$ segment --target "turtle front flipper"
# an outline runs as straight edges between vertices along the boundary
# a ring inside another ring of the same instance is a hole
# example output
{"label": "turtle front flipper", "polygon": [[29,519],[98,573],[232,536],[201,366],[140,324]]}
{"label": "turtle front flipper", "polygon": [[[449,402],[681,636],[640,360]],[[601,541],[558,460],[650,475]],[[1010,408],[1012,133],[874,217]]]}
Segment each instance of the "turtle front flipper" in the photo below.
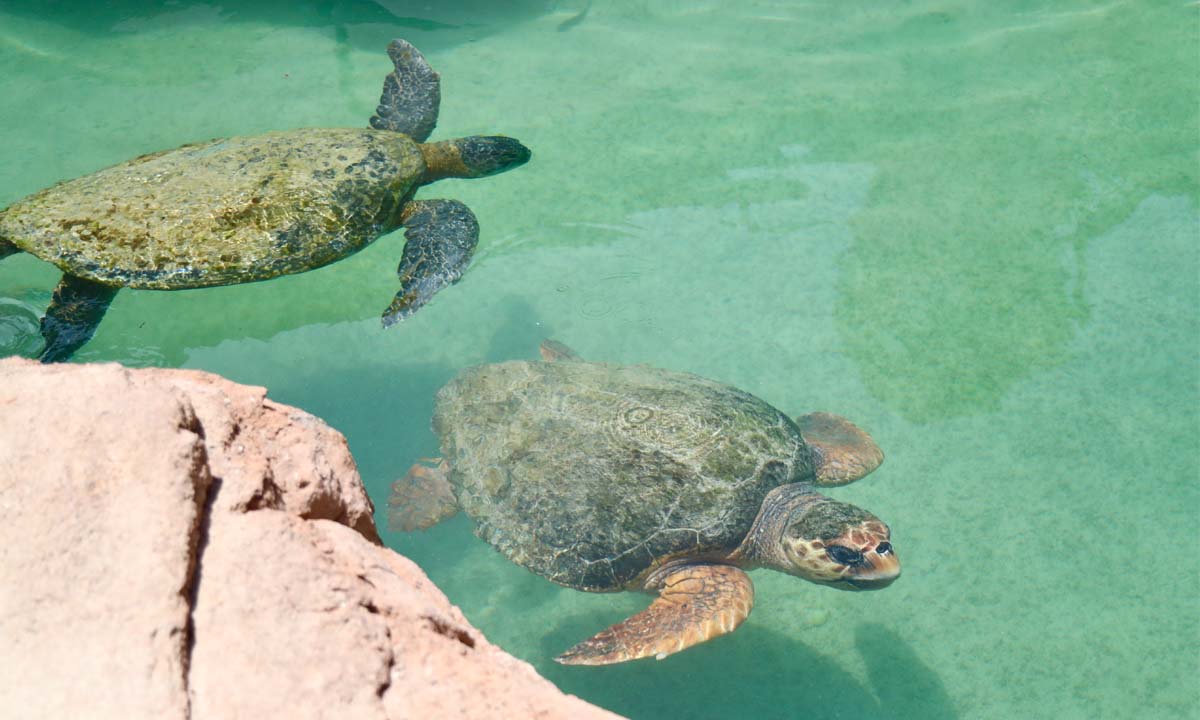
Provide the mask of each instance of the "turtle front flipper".
{"label": "turtle front flipper", "polygon": [[472,212],[461,202],[450,200],[409,201],[403,210],[402,221],[407,239],[398,269],[398,274],[402,288],[383,315],[383,326],[388,327],[410,316],[423,306],[442,288],[459,280],[469,262],[478,239],[478,224]]}
{"label": "turtle front flipper", "polygon": [[41,362],[46,363],[66,361],[79,348],[90,340],[119,288],[103,284],[68,274],[64,274],[53,293],[51,302],[40,324],[40,330],[46,344],[39,357]]}
{"label": "turtle front flipper", "polygon": [[432,466],[416,462],[403,477],[392,483],[392,494],[388,502],[388,514],[389,526],[392,530],[406,532],[426,529],[458,512],[458,503],[449,480],[449,466],[444,459],[424,459],[435,464]]}
{"label": "turtle front flipper", "polygon": [[648,608],[578,644],[555,658],[557,662],[568,665],[606,665],[653,656],[659,659],[734,630],[750,614],[754,599],[753,585],[748,575],[736,566],[705,563],[692,563],[677,567],[656,582],[659,595]]}
{"label": "turtle front flipper", "polygon": [[440,78],[417,49],[405,40],[395,39],[388,45],[387,52],[394,65],[395,70],[386,77],[379,105],[368,123],[372,128],[403,133],[418,142],[422,142],[429,137],[436,125],[440,103]]}
{"label": "turtle front flipper", "polygon": [[884,459],[883,452],[868,434],[842,416],[818,411],[796,418],[796,422],[805,441],[812,451],[818,486],[837,486],[847,484],[863,477],[878,467]]}

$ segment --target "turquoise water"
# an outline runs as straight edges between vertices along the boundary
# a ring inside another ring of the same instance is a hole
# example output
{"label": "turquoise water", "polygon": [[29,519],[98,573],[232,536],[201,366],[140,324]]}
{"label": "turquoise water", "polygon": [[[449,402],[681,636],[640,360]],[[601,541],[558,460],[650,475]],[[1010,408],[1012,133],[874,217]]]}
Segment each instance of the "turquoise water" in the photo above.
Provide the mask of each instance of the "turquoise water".
{"label": "turquoise water", "polygon": [[[434,391],[467,364],[533,356],[539,339],[552,335],[592,359],[651,363],[731,382],[794,414],[819,409],[845,414],[870,431],[889,457],[869,479],[830,493],[870,509],[890,523],[905,575],[884,592],[846,594],[766,571],[754,572],[758,603],[738,632],[667,659],[605,668],[560,668],[551,656],[646,605],[643,595],[592,595],[559,588],[516,567],[475,537],[463,516],[416,536],[385,535],[390,545],[416,560],[486,635],[568,691],[633,718],[1190,718],[1200,716],[1200,561],[1193,546],[1200,512],[1200,9],[1195,2],[839,2],[616,0],[577,1],[256,3],[252,9],[183,1],[164,3],[0,3],[0,125],[6,129],[0,203],[145,152],[209,137],[305,126],[362,126],[376,106],[390,37],[409,38],[444,76],[439,138],[496,131],[519,138],[535,152],[528,167],[482,181],[443,181],[420,196],[461,198],[483,226],[478,254],[465,279],[404,324],[383,332],[377,319],[396,290],[399,232],[338,265],[262,284],[174,293],[122,291],[79,360],[200,368],[269,388],[272,397],[318,414],[346,434],[377,506],[413,458],[438,452],[429,424]],[[0,261],[0,350],[36,354],[35,323],[59,273],[28,255]]]}

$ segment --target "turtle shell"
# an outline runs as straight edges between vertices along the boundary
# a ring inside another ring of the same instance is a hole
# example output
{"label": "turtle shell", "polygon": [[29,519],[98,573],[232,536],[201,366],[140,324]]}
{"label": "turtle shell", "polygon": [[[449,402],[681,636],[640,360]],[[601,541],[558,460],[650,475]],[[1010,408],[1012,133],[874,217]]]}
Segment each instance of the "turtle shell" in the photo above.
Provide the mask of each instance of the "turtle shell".
{"label": "turtle shell", "polygon": [[612,591],[637,587],[646,571],[674,557],[722,554],[736,547],[747,534],[768,491],[782,484],[813,480],[813,467],[808,448],[792,420],[762,400],[730,386],[693,375],[648,367],[581,362],[509,362],[468,368],[438,393],[433,421],[461,508],[476,521],[476,533],[517,563],[557,583],[589,591]]}
{"label": "turtle shell", "polygon": [[0,217],[0,237],[74,275],[113,285],[158,289],[193,288],[261,280],[318,267],[350,255],[399,224],[400,209],[425,170],[417,144],[401,133],[368,129],[298,129],[255,136],[217,139],[143,156],[46,189],[13,204]]}

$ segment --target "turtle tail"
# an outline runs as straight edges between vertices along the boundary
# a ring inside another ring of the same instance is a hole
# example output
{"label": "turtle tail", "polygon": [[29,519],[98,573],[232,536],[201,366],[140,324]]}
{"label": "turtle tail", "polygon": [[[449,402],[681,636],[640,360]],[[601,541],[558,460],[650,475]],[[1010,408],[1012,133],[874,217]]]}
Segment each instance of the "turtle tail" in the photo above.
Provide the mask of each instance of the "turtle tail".
{"label": "turtle tail", "polygon": [[427,168],[422,184],[427,184],[447,177],[460,178],[477,178],[497,174],[525,164],[531,157],[531,151],[515,139],[503,136],[472,136],[446,141],[419,145]]}

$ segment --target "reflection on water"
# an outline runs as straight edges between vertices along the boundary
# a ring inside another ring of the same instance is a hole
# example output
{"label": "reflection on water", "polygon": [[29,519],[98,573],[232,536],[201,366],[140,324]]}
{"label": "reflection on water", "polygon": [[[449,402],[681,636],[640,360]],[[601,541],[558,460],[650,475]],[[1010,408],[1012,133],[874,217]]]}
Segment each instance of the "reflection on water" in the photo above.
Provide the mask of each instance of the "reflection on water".
{"label": "reflection on water", "polygon": [[[7,15],[40,23],[52,23],[93,38],[193,28],[203,32],[215,25],[238,23],[268,28],[305,28],[321,33],[333,30],[338,39],[372,51],[399,35],[407,38],[429,53],[464,42],[475,41],[552,11],[571,21],[579,17],[584,8],[556,7],[546,0],[442,0],[436,3],[425,0],[321,0],[305,3],[264,0],[252,3],[223,4],[192,0],[163,3],[152,0],[117,0],[82,8],[70,3],[48,3],[37,0],[10,0],[2,8]],[[35,46],[14,33],[3,35],[5,45],[48,57],[64,58],[65,53]],[[144,74],[149,68],[139,65],[128,68],[133,73]]]}
{"label": "reflection on water", "polygon": [[39,333],[39,318],[44,310],[14,298],[0,297],[0,357],[15,355],[25,357],[34,357],[41,348],[41,341]]}

